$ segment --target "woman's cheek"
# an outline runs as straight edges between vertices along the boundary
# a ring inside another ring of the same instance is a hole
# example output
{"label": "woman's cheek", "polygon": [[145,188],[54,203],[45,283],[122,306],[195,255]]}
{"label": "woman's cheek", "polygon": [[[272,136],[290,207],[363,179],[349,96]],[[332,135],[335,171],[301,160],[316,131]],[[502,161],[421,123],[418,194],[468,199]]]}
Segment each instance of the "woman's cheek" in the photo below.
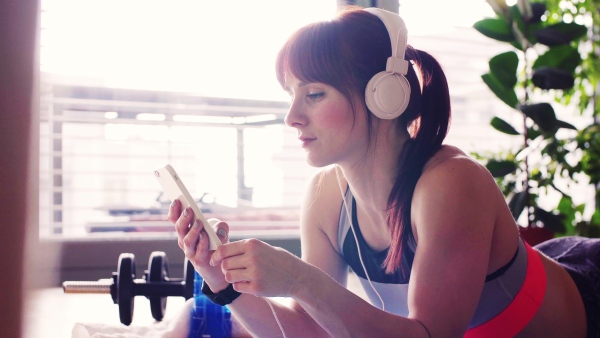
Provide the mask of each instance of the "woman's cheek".
{"label": "woman's cheek", "polygon": [[332,102],[322,106],[323,112],[319,114],[321,125],[326,128],[337,129],[347,124],[352,124],[354,117],[350,105],[345,102]]}

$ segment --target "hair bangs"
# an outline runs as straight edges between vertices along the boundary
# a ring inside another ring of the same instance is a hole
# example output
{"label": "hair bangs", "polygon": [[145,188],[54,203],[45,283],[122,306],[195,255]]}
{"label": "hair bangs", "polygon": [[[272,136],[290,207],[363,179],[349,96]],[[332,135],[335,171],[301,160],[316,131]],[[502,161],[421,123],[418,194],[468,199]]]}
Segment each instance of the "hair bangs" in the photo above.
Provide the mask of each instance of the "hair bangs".
{"label": "hair bangs", "polygon": [[[282,87],[286,87],[285,77],[291,75],[302,81],[308,83],[315,82],[328,84],[339,90],[347,86],[343,83],[354,80],[342,75],[351,74],[350,67],[343,56],[343,46],[340,37],[338,25],[333,21],[325,21],[311,24],[297,31],[288,41],[281,50],[278,56],[276,66],[277,78]],[[347,94],[345,90],[341,91]]]}

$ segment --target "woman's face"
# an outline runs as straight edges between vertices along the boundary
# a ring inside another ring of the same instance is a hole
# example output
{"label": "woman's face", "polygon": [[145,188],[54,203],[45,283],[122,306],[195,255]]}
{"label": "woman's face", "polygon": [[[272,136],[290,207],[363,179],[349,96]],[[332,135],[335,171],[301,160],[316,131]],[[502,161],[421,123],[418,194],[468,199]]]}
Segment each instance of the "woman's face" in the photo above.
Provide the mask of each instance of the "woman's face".
{"label": "woman's face", "polygon": [[349,101],[337,90],[331,86],[321,83],[305,83],[288,74],[286,78],[286,89],[292,97],[292,103],[285,120],[287,125],[296,129],[302,147],[306,152],[306,160],[311,166],[320,167],[332,164],[353,163],[359,159],[364,153],[365,142],[367,135],[367,123],[365,114],[361,109],[357,109],[355,118]]}

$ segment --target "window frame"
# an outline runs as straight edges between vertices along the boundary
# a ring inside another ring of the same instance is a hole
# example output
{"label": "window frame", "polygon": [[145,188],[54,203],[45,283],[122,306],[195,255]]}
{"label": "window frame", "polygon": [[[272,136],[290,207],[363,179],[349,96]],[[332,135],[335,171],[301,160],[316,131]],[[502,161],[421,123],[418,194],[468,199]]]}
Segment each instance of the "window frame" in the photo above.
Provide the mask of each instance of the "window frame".
{"label": "window frame", "polygon": [[[171,118],[177,114],[187,114],[197,116],[219,116],[232,118],[231,126],[237,129],[237,156],[238,198],[249,200],[248,188],[245,183],[243,129],[255,128],[273,124],[282,124],[289,106],[289,102],[204,97],[188,93],[101,87],[55,83],[42,80],[40,106],[40,122],[48,123],[50,143],[50,204],[52,211],[52,226],[57,230],[62,219],[62,139],[53,134],[60,135],[63,123],[69,119],[59,118],[66,111],[92,112],[113,111],[126,111],[128,118],[123,123],[131,122],[131,116],[138,114],[165,114],[168,120],[156,123],[174,123]],[[68,280],[94,280],[110,277],[112,272],[116,271],[120,253],[134,253],[139,277],[147,267],[147,261],[152,251],[164,251],[168,256],[170,277],[181,277],[183,273],[184,257],[173,233],[127,236],[111,235],[82,238],[60,237],[61,231],[55,231],[55,236],[41,237],[38,231],[39,242],[35,251],[43,254],[36,257],[42,278],[37,279],[37,286],[57,286]],[[252,235],[274,245],[282,247],[299,256],[300,248],[298,231],[265,231]],[[253,234],[232,235],[231,240],[239,240]],[[214,126],[223,127],[223,123],[195,123],[204,126]],[[89,123],[114,123],[114,120],[90,120]],[[274,115],[272,120],[255,119],[266,114]]]}

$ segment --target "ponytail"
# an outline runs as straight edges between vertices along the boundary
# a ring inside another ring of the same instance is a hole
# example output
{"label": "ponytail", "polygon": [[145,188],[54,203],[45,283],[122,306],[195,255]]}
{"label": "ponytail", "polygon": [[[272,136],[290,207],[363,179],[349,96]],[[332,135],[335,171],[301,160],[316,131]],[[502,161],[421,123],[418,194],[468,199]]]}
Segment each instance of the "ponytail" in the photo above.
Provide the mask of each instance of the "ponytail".
{"label": "ponytail", "polygon": [[[388,224],[391,230],[391,243],[389,252],[383,264],[387,273],[394,273],[400,266],[403,277],[408,278],[414,256],[404,257],[403,253],[408,253],[404,249],[409,239],[413,240],[411,222],[411,206],[413,194],[418,180],[426,163],[440,148],[447,134],[451,117],[451,111],[449,91],[446,78],[440,65],[433,56],[423,51],[417,50],[409,46],[406,53],[406,58],[412,61],[421,72],[422,93],[418,99],[401,118],[404,118],[403,127],[408,125],[411,137],[405,145],[399,160],[402,165],[388,199]],[[419,91],[418,81],[416,85],[411,85],[413,91]]]}

